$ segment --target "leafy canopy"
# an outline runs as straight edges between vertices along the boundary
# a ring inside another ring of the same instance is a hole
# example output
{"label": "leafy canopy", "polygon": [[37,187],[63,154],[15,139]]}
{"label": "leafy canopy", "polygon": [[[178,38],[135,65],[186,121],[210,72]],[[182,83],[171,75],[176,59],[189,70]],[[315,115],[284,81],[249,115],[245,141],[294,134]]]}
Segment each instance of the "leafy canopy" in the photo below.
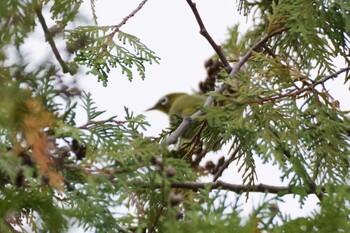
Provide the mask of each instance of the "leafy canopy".
{"label": "leafy canopy", "polygon": [[[166,129],[157,137],[144,137],[142,133],[150,127],[144,116],[135,114],[125,107],[125,117],[115,116],[105,118],[105,111],[99,109],[91,94],[84,91],[68,78],[80,79],[84,72],[93,76],[104,85],[108,85],[108,74],[113,69],[119,69],[131,82],[136,75],[145,78],[147,64],[159,63],[159,58],[135,36],[119,29],[144,6],[145,0],[119,24],[103,26],[97,25],[96,0],[90,0],[92,20],[81,21],[83,0],[59,0],[2,0],[0,4],[0,194],[0,232],[28,231],[39,232],[66,232],[72,224],[98,232],[190,232],[194,232],[349,232],[349,146],[350,124],[348,113],[340,108],[338,100],[334,99],[327,89],[328,81],[337,78],[349,81],[350,7],[347,0],[328,1],[302,0],[238,1],[237,8],[252,19],[254,25],[242,33],[240,24],[228,29],[227,40],[219,47],[210,37],[193,2],[187,0],[201,29],[201,33],[217,53],[206,63],[208,77],[200,83],[199,93],[207,95],[208,101],[186,125],[186,119]],[[277,208],[285,195],[296,195],[302,207],[308,196],[317,196],[320,208],[309,216],[292,219]],[[51,55],[44,63],[38,64],[30,60],[22,49],[33,36],[44,37]],[[257,184],[257,167],[268,164],[279,168],[284,186],[269,184]],[[243,214],[245,199],[255,192],[264,193],[264,198],[245,218]],[[236,167],[243,181],[238,184],[221,182],[220,177],[230,167]],[[192,139],[178,138],[176,132],[187,128],[194,131]],[[86,115],[86,123],[77,125],[77,111],[81,105]],[[231,148],[226,156],[213,158],[211,151],[223,152],[226,145]],[[345,67],[339,67],[334,58],[343,60]],[[169,146],[170,137],[179,142],[174,146]],[[213,182],[202,182],[203,178],[213,178]],[[56,43],[65,43],[65,48],[59,48]]]}

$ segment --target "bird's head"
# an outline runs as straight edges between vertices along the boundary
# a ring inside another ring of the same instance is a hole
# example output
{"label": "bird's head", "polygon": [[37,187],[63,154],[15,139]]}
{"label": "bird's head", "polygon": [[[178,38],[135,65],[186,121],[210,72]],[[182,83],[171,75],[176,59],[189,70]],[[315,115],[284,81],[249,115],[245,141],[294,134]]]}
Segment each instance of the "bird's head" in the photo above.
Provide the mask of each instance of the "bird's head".
{"label": "bird's head", "polygon": [[182,96],[187,95],[186,93],[172,93],[166,95],[159,100],[158,101],[154,106],[148,109],[147,110],[147,111],[154,110],[158,110],[164,113],[169,115],[169,112],[174,103],[178,98]]}

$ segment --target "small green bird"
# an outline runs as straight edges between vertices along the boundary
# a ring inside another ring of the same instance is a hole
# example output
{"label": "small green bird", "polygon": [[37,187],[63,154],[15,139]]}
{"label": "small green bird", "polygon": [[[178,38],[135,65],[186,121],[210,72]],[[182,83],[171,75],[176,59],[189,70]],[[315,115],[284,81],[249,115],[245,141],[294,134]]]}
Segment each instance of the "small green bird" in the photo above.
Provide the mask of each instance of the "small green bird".
{"label": "small green bird", "polygon": [[[182,118],[186,116],[190,116],[200,109],[199,108],[205,104],[206,97],[201,95],[191,95],[184,93],[171,93],[163,97],[151,108],[147,110],[158,110],[168,115],[170,119],[170,123],[176,126]],[[195,136],[198,131],[202,126],[203,120],[195,120],[191,125],[189,129],[181,136],[182,139],[188,142]],[[220,143],[221,138],[209,138],[202,141],[206,144],[207,150],[212,150],[214,151],[219,149]],[[207,136],[211,129],[206,125],[201,134]],[[190,161],[192,158],[190,155],[189,157]],[[189,145],[185,144],[185,148]],[[193,152],[191,148],[189,151]]]}
{"label": "small green bird", "polygon": [[204,96],[196,95],[191,95],[184,93],[172,93],[163,97],[157,102],[155,106],[147,110],[147,111],[152,110],[158,110],[168,115],[169,115],[171,124],[172,122],[173,124],[177,117],[183,118],[185,116],[190,116],[197,111],[199,107],[203,105],[205,101],[205,97]]}

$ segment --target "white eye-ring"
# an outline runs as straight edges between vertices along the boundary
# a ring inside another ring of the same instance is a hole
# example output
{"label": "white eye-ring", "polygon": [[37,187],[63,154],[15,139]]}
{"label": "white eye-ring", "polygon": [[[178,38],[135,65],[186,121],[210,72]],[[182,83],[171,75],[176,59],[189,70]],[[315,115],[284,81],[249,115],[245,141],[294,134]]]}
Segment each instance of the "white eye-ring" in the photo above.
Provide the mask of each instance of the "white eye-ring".
{"label": "white eye-ring", "polygon": [[164,106],[165,105],[168,103],[168,97],[165,97],[160,100],[160,104]]}

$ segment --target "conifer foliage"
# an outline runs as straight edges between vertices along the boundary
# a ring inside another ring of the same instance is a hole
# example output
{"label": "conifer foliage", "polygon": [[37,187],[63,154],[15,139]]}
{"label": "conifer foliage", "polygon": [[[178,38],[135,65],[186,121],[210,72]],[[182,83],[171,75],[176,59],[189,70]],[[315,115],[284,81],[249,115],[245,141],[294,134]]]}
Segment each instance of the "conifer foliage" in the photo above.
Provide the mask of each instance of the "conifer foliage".
{"label": "conifer foliage", "polygon": [[[87,25],[81,22],[83,0],[1,0],[0,8],[0,232],[65,232],[74,224],[87,231],[104,232],[190,232],[233,232],[350,232],[349,144],[350,122],[348,113],[340,108],[339,102],[328,92],[327,85],[332,79],[342,79],[347,85],[350,68],[350,3],[346,0],[241,0],[233,3],[240,12],[254,19],[253,27],[243,33],[238,24],[229,28],[227,40],[219,46],[210,36],[194,3],[190,0],[184,0],[192,11],[201,33],[216,54],[205,64],[209,75],[200,83],[198,92],[207,95],[207,100],[196,114],[183,119],[155,138],[144,137],[142,133],[151,127],[143,115],[135,115],[126,107],[124,119],[114,116],[106,119],[91,94],[78,88],[73,80],[88,74],[96,77],[96,81],[108,86],[108,73],[116,68],[131,81],[136,77],[146,78],[146,66],[159,62],[159,57],[135,36],[121,31],[123,25],[142,9],[147,0],[141,1],[137,8],[116,25],[98,25],[95,8],[96,0],[90,0],[92,21]],[[303,207],[308,196],[318,197],[319,209],[308,216],[292,219],[279,211],[278,204],[286,195],[294,195]],[[40,64],[31,62],[23,48],[37,35],[43,36],[50,58]],[[263,161],[259,166],[272,165],[280,169],[285,186],[257,183],[256,161]],[[262,202],[245,218],[241,213],[245,207],[243,202],[253,193],[266,194]],[[242,179],[242,183],[228,183],[220,180],[224,172],[229,173],[231,167],[236,167]],[[84,108],[87,121],[78,126],[76,115],[79,104]],[[208,155],[229,145],[230,149],[226,156],[208,159]],[[193,137],[185,140],[179,136],[187,130],[194,130]],[[213,182],[202,182],[202,177],[209,177]],[[341,67],[335,62],[335,58],[342,61]]]}

